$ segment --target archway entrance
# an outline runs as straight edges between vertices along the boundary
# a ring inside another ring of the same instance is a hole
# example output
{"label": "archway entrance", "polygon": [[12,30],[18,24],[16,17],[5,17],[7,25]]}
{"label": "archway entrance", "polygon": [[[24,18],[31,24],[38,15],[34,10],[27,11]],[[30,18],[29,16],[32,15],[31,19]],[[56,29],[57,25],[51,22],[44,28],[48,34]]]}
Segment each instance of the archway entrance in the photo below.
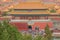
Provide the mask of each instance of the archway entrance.
{"label": "archway entrance", "polygon": [[32,26],[30,25],[28,25],[28,29],[32,29]]}

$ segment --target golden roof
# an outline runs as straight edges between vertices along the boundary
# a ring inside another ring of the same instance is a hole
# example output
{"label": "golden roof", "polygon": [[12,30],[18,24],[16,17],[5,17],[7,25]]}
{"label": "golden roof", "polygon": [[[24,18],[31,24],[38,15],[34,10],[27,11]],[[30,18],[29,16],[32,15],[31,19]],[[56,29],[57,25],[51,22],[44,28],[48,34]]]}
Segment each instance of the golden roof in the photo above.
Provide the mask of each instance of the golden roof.
{"label": "golden roof", "polygon": [[[46,9],[53,8],[57,5],[55,4],[46,4],[39,2],[22,2],[18,4],[13,7],[13,9]],[[14,11],[10,13],[13,14],[52,14],[48,11],[38,12],[24,12],[18,11],[20,12]]]}
{"label": "golden roof", "polygon": [[48,8],[55,6],[55,4],[46,4],[39,2],[24,2],[20,3],[14,6],[14,9],[37,9]]}
{"label": "golden roof", "polygon": [[47,8],[43,3],[37,2],[23,2],[25,3],[20,3],[14,6],[14,9],[36,9]]}

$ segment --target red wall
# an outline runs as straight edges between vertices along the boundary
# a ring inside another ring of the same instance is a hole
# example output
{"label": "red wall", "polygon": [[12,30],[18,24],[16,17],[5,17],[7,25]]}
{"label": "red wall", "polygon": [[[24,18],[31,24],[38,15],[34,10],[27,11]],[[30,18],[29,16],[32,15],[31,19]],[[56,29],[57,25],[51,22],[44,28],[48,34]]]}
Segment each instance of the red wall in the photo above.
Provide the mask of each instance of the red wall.
{"label": "red wall", "polygon": [[50,29],[51,28],[53,27],[53,23],[51,22],[35,22],[32,26],[32,30],[35,30],[35,27],[39,27],[39,29],[45,29],[46,25],[48,24]]}
{"label": "red wall", "polygon": [[11,22],[11,24],[15,25],[18,29],[19,30],[28,30],[28,24],[24,22]]}
{"label": "red wall", "polygon": [[[45,29],[45,28],[48,23],[50,29],[51,28],[53,27],[53,23],[51,22],[35,22],[32,26],[32,30],[35,30],[35,27],[38,26],[40,30],[41,29]],[[28,24],[25,22],[10,22],[17,27],[19,31],[22,30],[28,30]]]}

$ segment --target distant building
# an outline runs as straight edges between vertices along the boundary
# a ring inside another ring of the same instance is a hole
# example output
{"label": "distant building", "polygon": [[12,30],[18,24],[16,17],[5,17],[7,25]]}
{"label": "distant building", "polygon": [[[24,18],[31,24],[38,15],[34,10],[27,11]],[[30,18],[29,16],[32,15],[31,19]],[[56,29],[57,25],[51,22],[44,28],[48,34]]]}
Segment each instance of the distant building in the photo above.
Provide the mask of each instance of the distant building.
{"label": "distant building", "polygon": [[[11,23],[17,26],[19,30],[28,30],[30,28],[28,26],[30,25],[32,28],[32,30],[35,30],[36,26],[39,27],[39,31],[40,29],[44,29],[47,24],[48,24],[50,28],[56,28],[60,29],[60,8],[59,10],[60,6],[58,6],[55,4],[54,3],[50,4],[46,4],[40,1],[41,2],[20,2],[19,4],[15,5],[14,4],[13,11],[10,12],[9,15],[12,16],[12,20]],[[59,8],[58,9],[58,7],[59,7]]]}

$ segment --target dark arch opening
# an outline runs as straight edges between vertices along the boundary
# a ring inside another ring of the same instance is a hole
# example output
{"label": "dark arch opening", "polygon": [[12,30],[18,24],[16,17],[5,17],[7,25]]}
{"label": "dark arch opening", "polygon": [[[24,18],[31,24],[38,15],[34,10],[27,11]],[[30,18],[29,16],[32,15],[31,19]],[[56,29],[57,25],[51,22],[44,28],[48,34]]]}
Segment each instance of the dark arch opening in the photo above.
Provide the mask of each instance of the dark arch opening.
{"label": "dark arch opening", "polygon": [[28,25],[28,29],[32,29],[32,26],[30,25]]}

